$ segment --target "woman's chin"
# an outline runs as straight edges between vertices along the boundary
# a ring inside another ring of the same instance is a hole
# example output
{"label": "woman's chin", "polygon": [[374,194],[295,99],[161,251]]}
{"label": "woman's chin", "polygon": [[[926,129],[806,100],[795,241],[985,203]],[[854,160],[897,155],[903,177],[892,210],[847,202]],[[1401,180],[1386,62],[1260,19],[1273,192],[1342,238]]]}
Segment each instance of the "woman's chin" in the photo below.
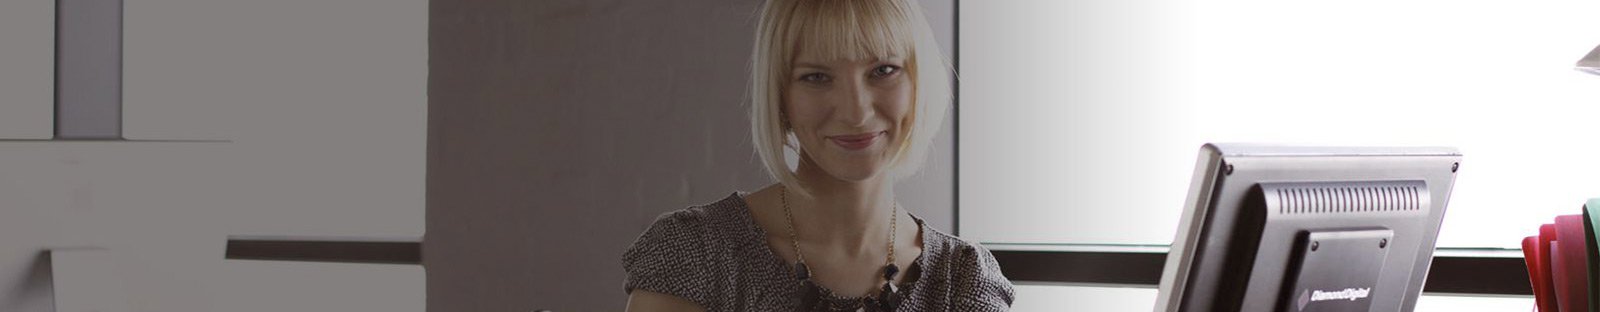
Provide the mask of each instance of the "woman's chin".
{"label": "woman's chin", "polygon": [[854,182],[865,182],[873,180],[881,176],[885,167],[877,164],[867,165],[853,164],[850,166],[846,166],[838,168],[832,168],[832,170],[825,170],[836,179],[843,181]]}
{"label": "woman's chin", "polygon": [[867,182],[880,178],[888,169],[889,160],[883,154],[880,146],[873,146],[860,150],[825,149],[824,152],[815,164],[826,173],[836,180],[850,182]]}

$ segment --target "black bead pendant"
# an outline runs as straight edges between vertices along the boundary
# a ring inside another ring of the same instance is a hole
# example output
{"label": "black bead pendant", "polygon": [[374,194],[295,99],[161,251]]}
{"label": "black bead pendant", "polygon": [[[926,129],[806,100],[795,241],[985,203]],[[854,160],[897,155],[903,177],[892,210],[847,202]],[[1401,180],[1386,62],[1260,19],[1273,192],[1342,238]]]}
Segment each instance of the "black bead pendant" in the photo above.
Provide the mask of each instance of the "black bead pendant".
{"label": "black bead pendant", "polygon": [[819,287],[814,284],[809,280],[802,280],[800,283],[800,303],[796,311],[811,311],[815,310],[817,305],[820,300],[821,296]]}
{"label": "black bead pendant", "polygon": [[804,262],[799,262],[794,265],[793,270],[796,277],[799,281],[800,303],[796,311],[810,311],[814,310],[821,296],[819,287],[810,280],[811,274],[808,266]]}
{"label": "black bead pendant", "polygon": [[799,262],[795,264],[793,269],[795,273],[797,279],[804,281],[809,280],[811,275],[808,266],[803,262]]}
{"label": "black bead pendant", "polygon": [[884,267],[883,276],[885,281],[878,295],[877,302],[878,311],[894,311],[899,305],[901,298],[896,285],[894,283],[894,278],[900,271],[897,265],[893,264],[889,264]]}
{"label": "black bead pendant", "polygon": [[878,304],[879,311],[895,311],[900,304],[901,297],[896,288],[892,282],[885,282],[878,296]]}

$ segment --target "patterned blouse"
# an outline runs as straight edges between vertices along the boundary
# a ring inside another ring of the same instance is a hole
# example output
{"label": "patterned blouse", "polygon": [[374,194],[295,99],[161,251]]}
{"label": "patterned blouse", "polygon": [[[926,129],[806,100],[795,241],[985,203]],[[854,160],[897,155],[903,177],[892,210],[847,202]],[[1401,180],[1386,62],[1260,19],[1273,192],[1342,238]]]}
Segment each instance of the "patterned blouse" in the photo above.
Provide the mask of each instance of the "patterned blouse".
{"label": "patterned blouse", "polygon": [[[800,309],[802,290],[790,264],[775,254],[768,245],[765,232],[755,222],[740,191],[719,201],[663,214],[643,233],[623,255],[623,266],[626,272],[625,292],[641,289],[679,297],[696,303],[707,311],[796,311]],[[1014,297],[1013,286],[1002,274],[996,261],[986,249],[929,227],[919,218],[912,216],[922,230],[923,252],[906,271],[907,276],[899,285],[903,296],[898,311],[1007,311]],[[865,297],[842,297],[823,288],[816,309],[852,311],[862,307]]]}

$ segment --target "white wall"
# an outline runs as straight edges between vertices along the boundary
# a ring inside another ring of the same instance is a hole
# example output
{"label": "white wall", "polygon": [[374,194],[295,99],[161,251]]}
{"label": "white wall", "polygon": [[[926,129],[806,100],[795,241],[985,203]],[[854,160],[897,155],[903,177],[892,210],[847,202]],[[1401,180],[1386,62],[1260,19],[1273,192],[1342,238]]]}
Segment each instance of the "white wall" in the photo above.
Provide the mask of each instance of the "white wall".
{"label": "white wall", "polygon": [[52,132],[53,66],[52,60],[54,51],[53,23],[54,1],[36,0],[15,0],[0,3],[0,38],[5,43],[0,45],[0,137],[13,138],[49,138]]}
{"label": "white wall", "polygon": [[[225,140],[221,142],[68,142],[0,141],[0,292],[17,296],[0,296],[0,311],[48,311],[49,283],[33,273],[41,250],[56,247],[96,246],[111,249],[120,281],[132,311],[423,311],[425,299],[421,266],[302,263],[223,260],[226,235],[375,236],[422,236],[426,122],[427,0],[248,1],[244,0],[128,0],[125,7],[124,134],[134,140]],[[9,0],[0,2],[0,138],[49,138],[51,131],[51,37],[53,0]]]}

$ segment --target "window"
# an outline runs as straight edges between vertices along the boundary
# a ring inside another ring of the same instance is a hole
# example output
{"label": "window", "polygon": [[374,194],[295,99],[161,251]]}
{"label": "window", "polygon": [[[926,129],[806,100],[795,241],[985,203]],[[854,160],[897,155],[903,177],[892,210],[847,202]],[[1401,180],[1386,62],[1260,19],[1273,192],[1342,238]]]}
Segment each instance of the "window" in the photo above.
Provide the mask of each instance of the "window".
{"label": "window", "polygon": [[1218,1],[1080,0],[1072,1],[964,1],[959,4],[960,93],[958,149],[959,232],[968,239],[997,244],[1060,244],[1167,245],[1173,238],[1199,147],[1205,141],[1333,145],[1437,145],[1458,147],[1465,155],[1438,246],[1517,248],[1520,240],[1556,215],[1577,213],[1585,200],[1600,195],[1600,109],[1600,77],[1573,70],[1573,63],[1600,42],[1600,22],[1587,15],[1600,9],[1597,1],[1347,1],[1325,2],[1250,0]]}

